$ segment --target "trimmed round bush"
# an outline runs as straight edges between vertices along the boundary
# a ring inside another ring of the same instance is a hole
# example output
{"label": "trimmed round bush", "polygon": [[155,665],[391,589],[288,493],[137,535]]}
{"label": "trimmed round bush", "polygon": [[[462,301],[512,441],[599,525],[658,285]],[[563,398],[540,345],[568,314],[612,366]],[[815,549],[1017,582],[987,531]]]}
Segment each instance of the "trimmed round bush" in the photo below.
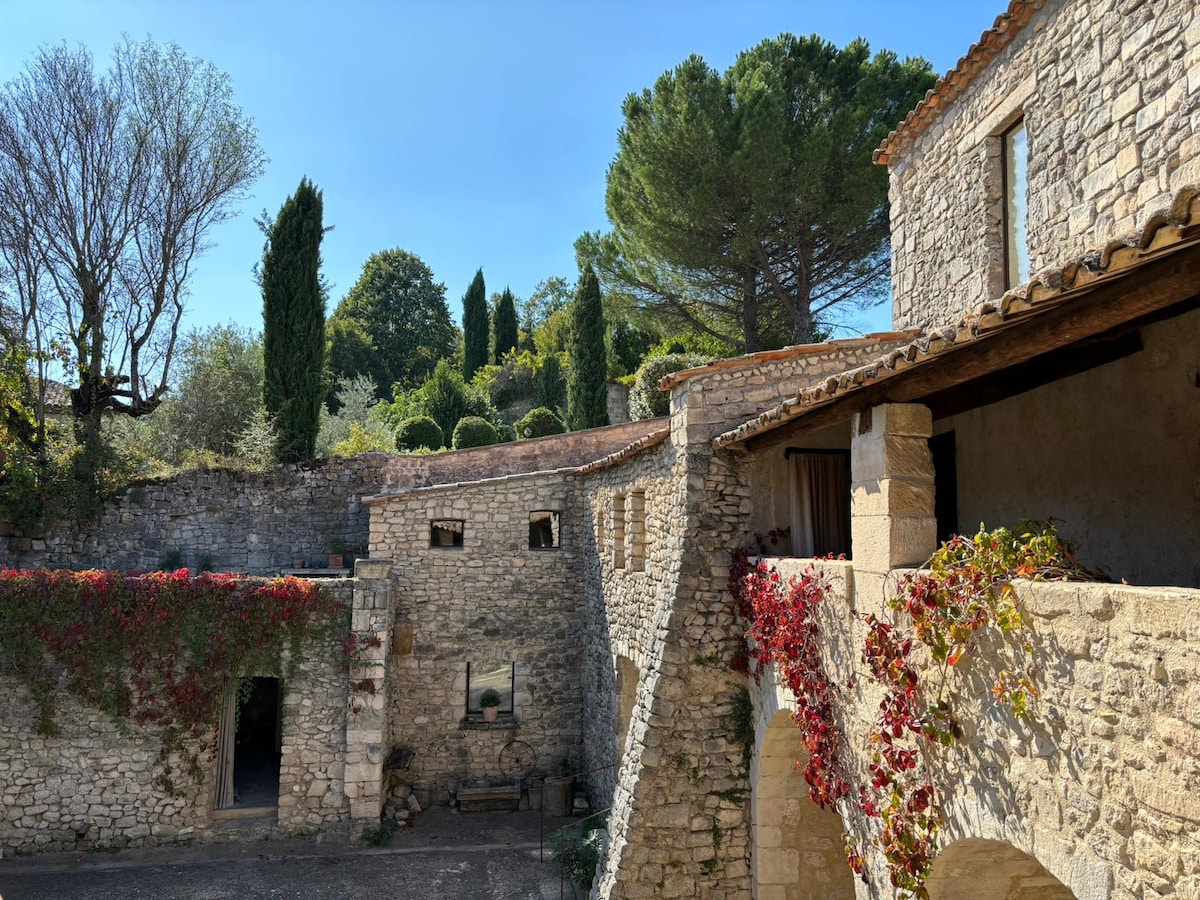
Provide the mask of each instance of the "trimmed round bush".
{"label": "trimmed round bush", "polygon": [[477,416],[468,416],[461,419],[454,428],[452,439],[452,449],[462,449],[492,445],[499,442],[499,436],[495,427],[485,419]]}
{"label": "trimmed round bush", "polygon": [[667,375],[712,361],[711,357],[685,353],[672,353],[662,356],[657,356],[646,359],[637,371],[629,400],[629,413],[632,420],[640,420],[669,415],[669,393],[658,390],[658,382]]}
{"label": "trimmed round bush", "polygon": [[423,415],[408,418],[402,421],[396,432],[396,447],[402,451],[414,451],[422,449],[435,450],[442,448],[445,444],[443,431],[434,419],[429,416]]}
{"label": "trimmed round bush", "polygon": [[544,406],[533,409],[515,423],[515,427],[518,439],[527,439],[565,433],[565,425],[553,410]]}

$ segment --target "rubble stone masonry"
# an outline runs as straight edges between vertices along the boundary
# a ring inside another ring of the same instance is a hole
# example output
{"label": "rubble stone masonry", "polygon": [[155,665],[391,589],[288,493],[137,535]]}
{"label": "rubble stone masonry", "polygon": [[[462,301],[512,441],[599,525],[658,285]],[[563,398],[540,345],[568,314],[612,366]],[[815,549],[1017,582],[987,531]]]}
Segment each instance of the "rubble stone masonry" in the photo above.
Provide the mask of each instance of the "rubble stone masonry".
{"label": "rubble stone masonry", "polygon": [[1031,272],[1063,264],[1145,224],[1151,214],[1168,206],[1178,189],[1200,181],[1200,6],[1179,0],[1051,0],[906,149],[891,155],[892,295],[895,328],[948,324],[1004,291],[1003,185],[1000,135],[1023,116],[1029,142],[1027,236]]}

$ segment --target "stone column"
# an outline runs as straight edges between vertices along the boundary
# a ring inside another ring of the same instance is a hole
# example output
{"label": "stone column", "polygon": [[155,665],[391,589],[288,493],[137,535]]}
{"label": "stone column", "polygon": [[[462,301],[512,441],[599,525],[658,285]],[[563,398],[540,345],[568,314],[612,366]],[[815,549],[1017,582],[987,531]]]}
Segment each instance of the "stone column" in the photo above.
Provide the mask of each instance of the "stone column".
{"label": "stone column", "polygon": [[936,520],[934,516],[934,470],[927,440],[932,432],[931,410],[919,404],[884,404],[854,416],[851,452],[852,503],[852,548],[855,583],[860,591],[869,589],[880,599],[884,578],[892,569],[918,566],[925,562],[936,548]]}
{"label": "stone column", "polygon": [[382,767],[385,754],[387,695],[387,665],[391,652],[391,560],[357,560],[352,613],[351,630],[358,638],[358,650],[349,667],[348,711],[346,733],[345,791],[349,802],[352,828],[359,831],[364,825],[378,825],[382,806]]}

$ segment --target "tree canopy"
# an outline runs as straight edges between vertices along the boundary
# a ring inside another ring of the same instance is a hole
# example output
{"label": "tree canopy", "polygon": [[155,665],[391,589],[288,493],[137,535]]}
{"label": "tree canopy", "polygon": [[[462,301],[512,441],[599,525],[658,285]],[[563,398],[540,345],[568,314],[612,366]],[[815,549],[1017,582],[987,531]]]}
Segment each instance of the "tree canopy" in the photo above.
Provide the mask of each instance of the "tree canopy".
{"label": "tree canopy", "polygon": [[452,323],[445,296],[445,285],[434,281],[432,270],[417,256],[397,247],[372,254],[365,263],[359,279],[339,304],[330,320],[330,368],[337,377],[351,378],[357,375],[370,375],[384,396],[390,396],[392,386],[398,384],[406,388],[418,385],[432,373],[438,361],[452,353],[457,339],[457,330]]}
{"label": "tree canopy", "polygon": [[469,381],[479,369],[488,364],[490,327],[485,284],[481,268],[476,273],[463,298],[464,361],[463,366],[463,378]]}
{"label": "tree canopy", "polygon": [[32,351],[43,383],[53,335],[64,336],[65,367],[79,378],[71,393],[73,411],[88,446],[99,444],[101,414],[112,411],[140,417],[156,409],[166,393],[193,261],[204,248],[210,227],[233,215],[233,205],[263,170],[265,160],[252,123],[234,102],[228,77],[209,63],[187,55],[178,45],[125,42],[116,46],[111,69],[97,73],[89,50],[62,45],[43,48],[19,75],[0,90],[0,273],[15,301],[16,338]]}
{"label": "tree canopy", "polygon": [[324,234],[322,221],[323,203],[321,194],[305,177],[271,224],[261,269],[264,310],[264,406],[275,417],[278,431],[278,460],[296,463],[314,457],[320,407],[324,396],[325,322],[325,299],[320,277],[320,244]]}
{"label": "tree canopy", "polygon": [[517,346],[519,339],[518,322],[514,297],[507,286],[501,295],[500,294],[495,305],[494,324],[495,342],[494,363],[502,364],[504,355]]}
{"label": "tree canopy", "polygon": [[607,410],[607,356],[605,340],[605,327],[600,287],[592,268],[586,267],[580,279],[576,299],[572,307],[572,324],[568,354],[570,361],[568,380],[568,423],[572,430],[591,428],[609,424]]}
{"label": "tree canopy", "polygon": [[660,77],[653,88],[626,97],[618,153],[608,172],[606,202],[612,233],[585,235],[577,245],[582,258],[596,265],[608,289],[624,293],[666,321],[684,325],[748,351],[787,341],[808,342],[816,322],[832,323],[846,304],[870,305],[887,296],[888,220],[886,172],[871,163],[872,150],[935,80],[929,64],[921,59],[899,60],[887,50],[873,56],[861,38],[841,49],[817,36],[799,38],[785,34],[747,50],[722,76],[696,55]]}

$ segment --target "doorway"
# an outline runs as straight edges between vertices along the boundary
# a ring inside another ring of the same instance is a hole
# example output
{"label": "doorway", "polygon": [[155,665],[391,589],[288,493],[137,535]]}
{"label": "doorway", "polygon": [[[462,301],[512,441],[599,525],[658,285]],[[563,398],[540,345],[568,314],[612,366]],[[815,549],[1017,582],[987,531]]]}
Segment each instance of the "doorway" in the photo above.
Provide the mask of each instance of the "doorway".
{"label": "doorway", "polygon": [[282,732],[281,684],[277,677],[254,677],[240,680],[239,686],[227,703],[222,718],[218,746],[215,809],[235,816],[261,814],[275,810],[278,804]]}

